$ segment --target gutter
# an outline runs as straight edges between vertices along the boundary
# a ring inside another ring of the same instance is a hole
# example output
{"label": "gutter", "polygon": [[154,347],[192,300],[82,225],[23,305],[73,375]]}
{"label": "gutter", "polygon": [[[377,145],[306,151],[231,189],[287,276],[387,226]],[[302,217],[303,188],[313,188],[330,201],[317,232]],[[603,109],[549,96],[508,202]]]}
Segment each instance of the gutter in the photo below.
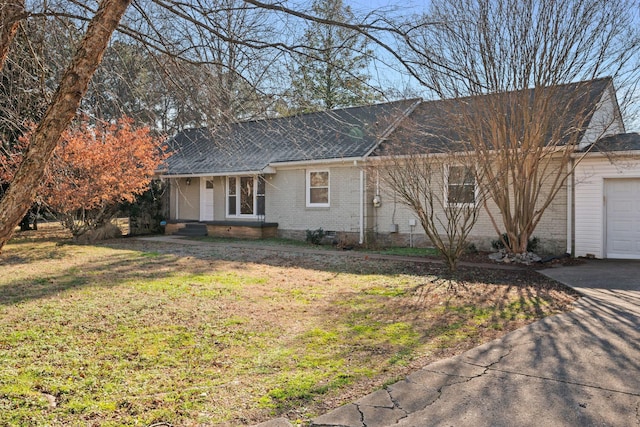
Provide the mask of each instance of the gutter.
{"label": "gutter", "polygon": [[365,157],[347,157],[343,158],[330,158],[326,159],[306,160],[293,161],[277,162],[270,163],[268,167],[276,168],[279,167],[295,167],[300,166],[311,165],[343,163],[350,163],[354,162],[363,161]]}
{"label": "gutter", "polygon": [[586,157],[597,157],[597,158],[601,157],[622,156],[640,156],[640,150],[621,150],[617,151],[612,149],[611,151],[606,151],[602,152],[598,151],[576,152],[572,153],[571,157],[575,159],[580,159]]}

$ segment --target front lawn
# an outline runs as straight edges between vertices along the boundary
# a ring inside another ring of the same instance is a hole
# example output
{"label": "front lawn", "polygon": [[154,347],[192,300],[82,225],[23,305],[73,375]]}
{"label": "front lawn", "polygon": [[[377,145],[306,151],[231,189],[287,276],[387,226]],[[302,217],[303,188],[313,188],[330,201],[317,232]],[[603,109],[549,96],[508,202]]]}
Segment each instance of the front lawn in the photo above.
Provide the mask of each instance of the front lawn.
{"label": "front lawn", "polygon": [[98,425],[102,426],[145,425],[162,422],[183,426],[208,425],[247,425],[282,415],[300,423],[393,381],[431,361],[463,351],[541,317],[567,309],[574,299],[562,288],[532,271],[462,270],[460,282],[442,283],[440,266],[420,265],[348,257],[339,252],[318,255],[274,250],[228,248],[221,244],[182,245],[124,239],[93,246],[62,244],[53,240],[19,239],[5,247],[0,259],[0,425]]}

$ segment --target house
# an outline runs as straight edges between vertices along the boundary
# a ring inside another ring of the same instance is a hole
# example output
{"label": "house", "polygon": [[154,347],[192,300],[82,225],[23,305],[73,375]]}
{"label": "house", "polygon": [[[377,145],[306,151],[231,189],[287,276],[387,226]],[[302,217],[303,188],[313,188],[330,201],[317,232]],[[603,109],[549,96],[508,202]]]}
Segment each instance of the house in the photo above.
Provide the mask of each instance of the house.
{"label": "house", "polygon": [[288,238],[304,239],[307,229],[323,228],[363,244],[365,231],[369,229],[368,219],[371,199],[363,166],[369,155],[419,101],[416,99],[279,118],[236,123],[214,129],[195,129],[183,131],[168,142],[172,152],[161,175],[169,184],[169,219],[166,232],[173,233],[195,221],[206,225],[208,234],[219,236],[263,237],[277,235]]}
{"label": "house", "polygon": [[[459,139],[443,111],[459,108],[464,99],[431,101],[411,99],[374,105],[222,125],[214,129],[193,129],[180,132],[169,142],[172,152],[159,176],[169,184],[169,218],[166,233],[177,233],[194,226],[210,235],[249,237],[281,236],[286,238],[305,239],[306,231],[322,228],[335,240],[357,244],[430,245],[415,216],[380,180],[376,164],[392,155],[403,154],[402,150],[420,148],[435,155],[439,149],[451,151]],[[580,256],[640,258],[640,139],[637,134],[625,134],[611,78],[563,85],[557,93],[557,102],[572,112],[575,107],[564,96],[581,103],[583,114],[574,115],[553,127],[556,136],[577,132],[578,148],[573,155],[575,170],[548,207],[535,232],[548,253],[570,253]],[[482,212],[469,238],[480,248],[487,248],[497,235],[489,216]],[[475,98],[464,105],[474,105],[510,95],[506,93]],[[443,191],[456,183],[446,182]],[[411,132],[420,125],[422,132]]]}

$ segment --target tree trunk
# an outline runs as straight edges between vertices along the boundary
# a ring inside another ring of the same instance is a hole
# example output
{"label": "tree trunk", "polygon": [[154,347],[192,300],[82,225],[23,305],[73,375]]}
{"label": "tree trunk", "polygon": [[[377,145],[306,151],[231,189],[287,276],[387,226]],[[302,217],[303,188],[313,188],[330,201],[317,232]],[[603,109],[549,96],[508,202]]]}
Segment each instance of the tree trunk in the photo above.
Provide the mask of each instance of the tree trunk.
{"label": "tree trunk", "polygon": [[2,70],[8,54],[11,43],[17,31],[20,21],[25,18],[25,0],[4,0],[2,5],[0,5],[0,70]]}
{"label": "tree trunk", "polygon": [[98,66],[112,34],[118,25],[131,0],[103,0],[91,22],[75,56],[62,78],[57,91],[43,118],[32,135],[29,148],[19,169],[0,203],[0,252],[12,234],[13,230],[33,203],[37,189],[43,177],[45,168],[63,132],[73,119],[82,98],[86,92],[91,78]]}

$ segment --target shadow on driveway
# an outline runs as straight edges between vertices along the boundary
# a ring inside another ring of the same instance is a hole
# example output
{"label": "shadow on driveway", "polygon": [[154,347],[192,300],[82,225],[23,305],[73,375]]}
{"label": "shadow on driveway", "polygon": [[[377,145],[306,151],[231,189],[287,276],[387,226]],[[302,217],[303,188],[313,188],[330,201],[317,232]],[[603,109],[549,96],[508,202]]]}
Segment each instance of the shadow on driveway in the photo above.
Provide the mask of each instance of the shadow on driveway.
{"label": "shadow on driveway", "polygon": [[584,265],[546,269],[542,273],[574,288],[583,295],[573,311],[546,318],[455,357],[434,363],[412,374],[406,379],[315,419],[313,426],[354,426],[363,427],[386,426],[631,426],[640,427],[640,261],[588,261]]}

